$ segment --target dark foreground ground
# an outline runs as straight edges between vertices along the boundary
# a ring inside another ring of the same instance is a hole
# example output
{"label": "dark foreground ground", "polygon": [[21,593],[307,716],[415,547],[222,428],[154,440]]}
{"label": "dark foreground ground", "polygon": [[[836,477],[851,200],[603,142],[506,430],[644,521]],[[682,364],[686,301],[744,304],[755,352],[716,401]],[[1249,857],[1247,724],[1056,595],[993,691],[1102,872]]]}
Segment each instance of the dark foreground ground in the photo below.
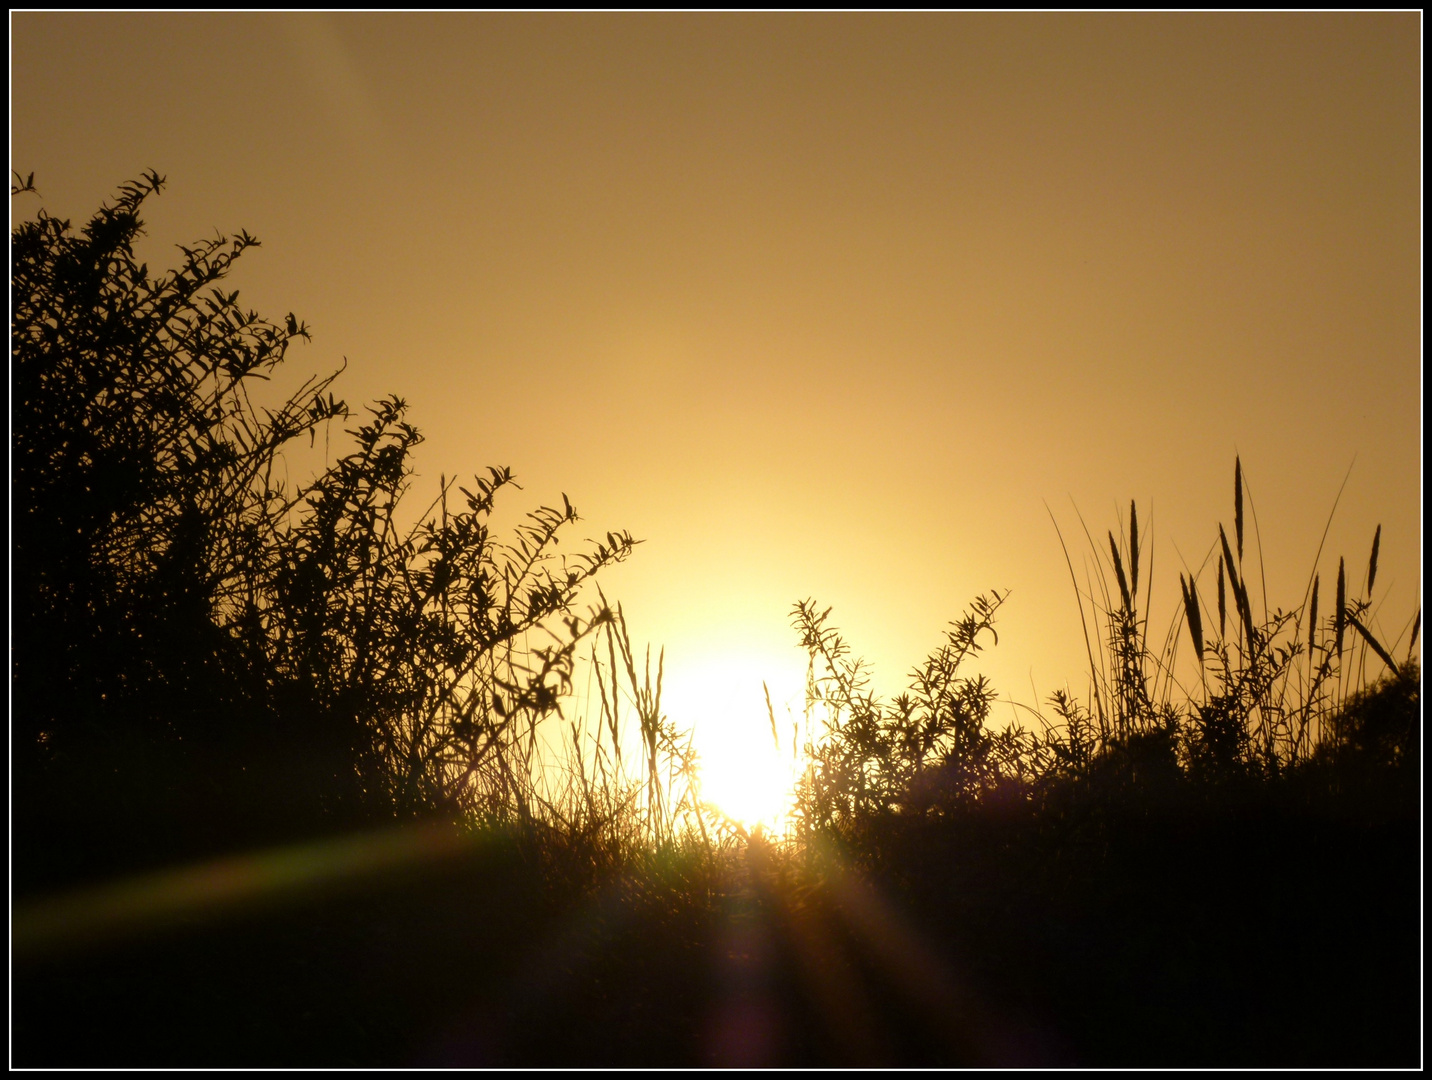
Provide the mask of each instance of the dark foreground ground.
{"label": "dark foreground ground", "polygon": [[876,830],[857,857],[832,850],[798,859],[758,844],[719,863],[680,857],[603,881],[583,873],[577,856],[540,865],[517,844],[495,837],[460,845],[412,842],[426,853],[383,870],[350,868],[315,884],[284,874],[324,860],[319,852],[208,871],[123,921],[86,923],[57,903],[21,902],[12,920],[12,1061],[15,1066],[989,1064],[1416,1066],[1421,1062],[1419,793],[1405,784],[1366,785],[1330,803],[1284,788],[1216,797],[1185,786],[1128,797],[1111,809],[1073,804],[1039,817],[993,808],[954,822]]}

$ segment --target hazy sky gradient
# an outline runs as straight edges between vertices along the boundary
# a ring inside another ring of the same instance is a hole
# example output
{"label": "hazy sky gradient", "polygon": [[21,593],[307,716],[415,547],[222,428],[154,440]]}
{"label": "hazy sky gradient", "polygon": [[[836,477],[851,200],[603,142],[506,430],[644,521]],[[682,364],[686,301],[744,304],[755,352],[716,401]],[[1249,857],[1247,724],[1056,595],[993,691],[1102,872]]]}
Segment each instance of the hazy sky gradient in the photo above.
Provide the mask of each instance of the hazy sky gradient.
{"label": "hazy sky gradient", "polygon": [[316,333],[292,362],[307,372],[350,360],[342,384],[350,404],[396,390],[425,434],[417,491],[494,463],[514,466],[530,504],[569,493],[593,536],[620,526],[649,541],[608,583],[641,637],[666,646],[677,706],[689,709],[714,670],[748,672],[779,661],[783,687],[803,668],[787,618],[795,599],[816,596],[893,689],[976,591],[1013,589],[987,669],[1001,693],[1028,702],[1063,684],[1085,690],[1083,642],[1069,576],[1044,502],[1057,514],[1077,560],[1087,550],[1070,497],[1099,539],[1135,497],[1154,533],[1156,638],[1175,615],[1180,556],[1197,565],[1231,516],[1234,452],[1241,453],[1261,527],[1272,604],[1298,605],[1334,494],[1357,458],[1320,567],[1334,575],[1339,553],[1361,574],[1376,523],[1383,523],[1380,626],[1390,640],[1410,622],[1420,596],[1421,167],[1420,14],[1367,15],[12,15],[12,167],[35,176],[49,211],[82,219],[121,182],[152,166],[170,181],[148,212],[152,267],[173,263],[173,244],[244,227],[264,241],[231,279],[246,301],[273,318],[293,309]]}

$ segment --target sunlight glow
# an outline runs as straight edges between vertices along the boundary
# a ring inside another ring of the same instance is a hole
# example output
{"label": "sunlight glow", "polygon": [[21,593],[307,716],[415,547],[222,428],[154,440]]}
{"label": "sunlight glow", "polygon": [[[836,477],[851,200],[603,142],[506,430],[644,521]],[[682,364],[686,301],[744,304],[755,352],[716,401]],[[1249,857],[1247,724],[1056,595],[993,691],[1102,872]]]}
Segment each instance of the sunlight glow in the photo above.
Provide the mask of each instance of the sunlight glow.
{"label": "sunlight glow", "polygon": [[703,800],[715,805],[721,812],[749,829],[759,826],[768,831],[779,831],[785,820],[795,779],[789,758],[780,754],[772,744],[767,732],[767,739],[726,737],[709,740],[709,748],[701,760],[701,791]]}
{"label": "sunlight glow", "polygon": [[[728,651],[709,656],[674,675],[669,689],[670,715],[688,718],[693,725],[695,746],[698,753],[702,800],[748,830],[759,826],[768,832],[782,832],[786,825],[795,782],[799,774],[804,733],[801,721],[805,671],[799,656]],[[768,687],[776,722],[774,734],[762,683]]]}

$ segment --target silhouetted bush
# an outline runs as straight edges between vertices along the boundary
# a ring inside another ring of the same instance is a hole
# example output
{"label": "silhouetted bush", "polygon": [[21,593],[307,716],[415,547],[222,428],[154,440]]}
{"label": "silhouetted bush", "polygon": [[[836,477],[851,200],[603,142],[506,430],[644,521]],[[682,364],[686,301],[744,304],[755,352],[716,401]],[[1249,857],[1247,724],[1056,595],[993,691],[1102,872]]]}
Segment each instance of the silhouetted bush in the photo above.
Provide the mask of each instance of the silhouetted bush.
{"label": "silhouetted bush", "polygon": [[353,447],[309,483],[285,484],[285,453],[351,413],[331,392],[337,373],[310,378],[285,400],[262,405],[261,385],[309,330],[292,315],[276,323],[245,309],[220,284],[255,239],[245,233],[183,247],[180,267],[154,277],[133,255],[142,205],[164,182],[151,172],[97,212],[79,233],[42,210],[12,231],[13,744],[20,867],[61,873],[387,817],[436,812],[518,816],[528,808],[533,732],[567,690],[577,643],[608,616],[603,608],[575,608],[583,584],[633,549],[625,532],[562,556],[553,548],[577,516],[570,503],[535,510],[507,542],[490,535],[488,517],[513,474],[498,468],[463,489],[447,482],[413,526],[398,510],[409,485],[411,449],[421,440],[398,397],[383,399],[347,432]]}

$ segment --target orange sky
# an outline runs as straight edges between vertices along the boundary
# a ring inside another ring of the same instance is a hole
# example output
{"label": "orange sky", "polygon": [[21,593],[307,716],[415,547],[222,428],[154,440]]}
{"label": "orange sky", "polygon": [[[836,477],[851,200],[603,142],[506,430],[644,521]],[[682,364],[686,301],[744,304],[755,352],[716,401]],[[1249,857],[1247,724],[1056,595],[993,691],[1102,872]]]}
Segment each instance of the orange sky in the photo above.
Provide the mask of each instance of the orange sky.
{"label": "orange sky", "polygon": [[121,182],[152,166],[170,181],[148,213],[154,267],[171,263],[174,243],[243,227],[263,239],[232,281],[261,313],[307,318],[316,337],[292,362],[313,371],[348,357],[348,401],[399,391],[428,439],[417,460],[420,491],[447,474],[510,463],[533,503],[569,493],[593,535],[623,527],[648,541],[606,588],[625,603],[636,636],[666,645],[676,709],[698,714],[713,672],[734,671],[744,695],[765,668],[784,687],[802,670],[787,614],[797,598],[818,597],[892,690],[976,591],[1011,588],[998,649],[985,667],[1002,693],[1028,703],[1065,683],[1085,689],[1083,642],[1067,570],[1044,504],[1077,533],[1071,496],[1099,538],[1134,497],[1154,532],[1158,637],[1176,613],[1178,554],[1197,564],[1230,516],[1233,460],[1241,452],[1261,527],[1272,604],[1297,605],[1337,486],[1357,458],[1321,566],[1330,575],[1341,553],[1361,572],[1376,523],[1383,527],[1380,627],[1392,640],[1420,601],[1421,151],[1419,13],[1365,15],[11,15],[11,159],[56,213],[82,219]]}

